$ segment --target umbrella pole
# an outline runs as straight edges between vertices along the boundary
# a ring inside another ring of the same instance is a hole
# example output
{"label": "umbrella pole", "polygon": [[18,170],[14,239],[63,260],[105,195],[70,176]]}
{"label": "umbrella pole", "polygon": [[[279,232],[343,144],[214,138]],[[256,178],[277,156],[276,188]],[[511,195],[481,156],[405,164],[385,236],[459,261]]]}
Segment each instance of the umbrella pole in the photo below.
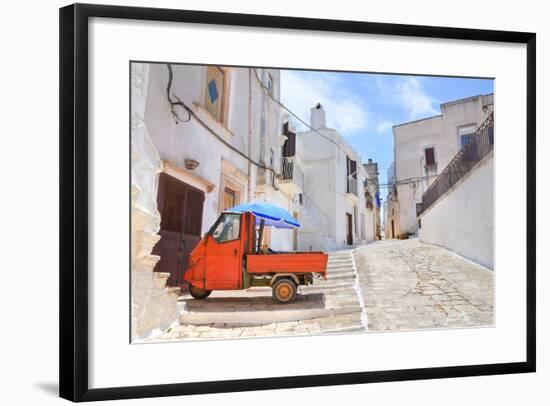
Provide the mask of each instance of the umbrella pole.
{"label": "umbrella pole", "polygon": [[263,218],[260,222],[258,238],[257,247],[257,252],[255,253],[259,254],[260,252],[261,244],[263,236],[265,221]]}

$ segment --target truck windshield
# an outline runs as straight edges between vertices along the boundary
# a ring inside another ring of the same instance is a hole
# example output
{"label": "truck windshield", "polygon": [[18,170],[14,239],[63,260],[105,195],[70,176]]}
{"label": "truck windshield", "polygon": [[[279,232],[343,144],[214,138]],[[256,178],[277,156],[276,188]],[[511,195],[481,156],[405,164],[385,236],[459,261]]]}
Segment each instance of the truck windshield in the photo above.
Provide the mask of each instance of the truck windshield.
{"label": "truck windshield", "polygon": [[212,236],[216,242],[220,243],[235,240],[239,238],[240,224],[240,220],[241,214],[236,214],[227,213],[223,214],[217,222],[212,232]]}

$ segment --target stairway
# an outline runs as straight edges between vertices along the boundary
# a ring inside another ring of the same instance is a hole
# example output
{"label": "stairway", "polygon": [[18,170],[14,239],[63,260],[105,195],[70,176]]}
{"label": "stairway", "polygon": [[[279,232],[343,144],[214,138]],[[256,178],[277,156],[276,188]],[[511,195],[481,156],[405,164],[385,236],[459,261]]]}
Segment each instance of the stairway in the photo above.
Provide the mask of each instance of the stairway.
{"label": "stairway", "polygon": [[192,334],[189,338],[196,337],[197,330],[200,330],[200,338],[214,338],[283,335],[346,333],[366,331],[366,320],[358,288],[354,257],[351,250],[329,252],[327,271],[327,279],[322,278],[314,279],[312,286],[299,286],[299,293],[294,303],[286,305],[280,305],[274,302],[271,296],[271,287],[260,287],[239,291],[214,291],[207,300],[197,301],[186,295],[180,298],[180,311],[179,320],[183,331],[180,337],[187,338],[186,334]]}
{"label": "stairway", "polygon": [[323,294],[325,298],[325,303],[328,308],[343,308],[352,309],[358,315],[355,325],[346,327],[346,331],[366,331],[366,317],[364,313],[363,304],[358,285],[354,259],[352,250],[341,250],[339,251],[329,252],[329,258],[327,266],[327,279],[317,278],[312,285],[305,287],[301,287],[301,291],[305,294]]}

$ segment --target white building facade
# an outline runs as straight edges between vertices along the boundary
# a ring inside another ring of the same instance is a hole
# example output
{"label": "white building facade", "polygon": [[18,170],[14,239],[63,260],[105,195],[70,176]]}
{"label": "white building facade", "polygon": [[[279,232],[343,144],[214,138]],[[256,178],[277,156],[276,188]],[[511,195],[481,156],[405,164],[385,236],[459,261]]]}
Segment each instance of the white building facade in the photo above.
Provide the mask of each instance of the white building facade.
{"label": "white building facade", "polygon": [[363,164],[366,174],[366,178],[364,184],[364,190],[366,206],[367,210],[366,215],[366,237],[367,241],[377,240],[381,240],[381,222],[380,215],[381,203],[379,185],[379,179],[378,164],[369,158],[367,162]]}
{"label": "white building facade", "polygon": [[[132,197],[132,216],[138,218],[142,211],[135,207],[140,194],[147,202],[147,219],[136,223],[132,230],[132,245],[142,246],[141,241],[148,241],[140,255],[148,260],[139,263],[142,274],[154,282],[155,290],[145,285],[138,296],[138,286],[132,286],[133,306],[133,317],[139,315],[143,321],[135,320],[134,338],[141,336],[153,327],[167,324],[170,318],[175,319],[176,289],[184,287],[183,278],[191,251],[213,224],[222,211],[241,203],[255,201],[268,201],[286,209],[299,218],[300,204],[298,195],[302,192],[303,176],[296,154],[296,137],[288,123],[288,116],[273,99],[279,100],[280,79],[279,70],[196,65],[133,63],[132,110]],[[297,248],[297,233],[290,230],[276,230],[265,234],[265,241],[275,250],[291,250]],[[161,321],[145,306],[163,290],[170,291],[171,306],[164,304],[165,314]],[[144,157],[149,159],[146,163],[138,164]],[[164,279],[157,281],[160,274]]]}
{"label": "white building facade", "polygon": [[326,114],[324,108],[319,104],[311,109],[311,126],[313,130],[299,133],[297,137],[299,146],[297,156],[303,167],[304,179],[301,200],[300,222],[302,226],[298,232],[298,246],[300,250],[323,250],[327,251],[345,248],[363,244],[367,241],[367,212],[364,189],[367,173],[358,154],[343,138],[337,131],[326,126]]}
{"label": "white building facade", "polygon": [[399,225],[399,207],[397,197],[397,189],[395,169],[395,160],[387,170],[387,194],[384,203],[384,239],[393,239],[398,237]]}
{"label": "white building facade", "polygon": [[393,126],[395,174],[395,186],[389,188],[387,197],[386,230],[386,238],[394,238],[402,236],[417,234],[418,230],[417,216],[422,210],[422,196],[431,184],[459,151],[471,138],[477,129],[493,111],[493,94],[476,96],[441,104],[441,115]]}

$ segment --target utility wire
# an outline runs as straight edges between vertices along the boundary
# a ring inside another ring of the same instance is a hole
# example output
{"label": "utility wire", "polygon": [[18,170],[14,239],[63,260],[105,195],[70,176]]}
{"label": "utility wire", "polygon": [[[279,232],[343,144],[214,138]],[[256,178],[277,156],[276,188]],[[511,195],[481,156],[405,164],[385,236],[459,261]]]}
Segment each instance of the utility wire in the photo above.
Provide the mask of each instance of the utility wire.
{"label": "utility wire", "polygon": [[[176,95],[177,102],[174,102],[171,98],[171,88],[173,80],[173,70],[171,64],[167,64],[169,74],[169,78],[167,88],[167,98],[172,107],[172,112],[177,119],[180,117],[173,111],[173,106],[178,105],[184,108],[189,115],[187,120],[180,120],[178,121],[186,122],[190,121],[191,117],[195,118],[198,122],[221,142],[229,148],[256,166],[262,169],[271,171],[273,175],[273,182],[276,175],[275,171],[271,168],[263,165],[257,162],[233,146],[219,135],[209,126],[190,108],[181,100]],[[316,207],[321,213],[325,217],[329,220],[329,218],[313,201],[304,191],[302,195]]]}
{"label": "utility wire", "polygon": [[285,105],[274,97],[271,92],[269,88],[263,83],[259,77],[257,70],[254,68],[252,68],[255,74],[256,79],[262,88],[267,91],[267,96],[271,99],[277,104],[293,116],[300,122],[312,131],[323,137],[332,143],[340,147],[340,144],[333,140],[329,137],[317,130],[311,126],[304,120],[291,110]]}
{"label": "utility wire", "polygon": [[[261,80],[256,69],[254,68],[250,68],[255,72],[255,77],[260,86],[267,92],[268,97],[285,110],[294,117],[300,122],[312,131],[321,136],[330,142],[334,144],[343,152],[347,154],[342,145],[324,134],[313,127],[295,113],[283,103],[279,100],[275,98],[272,94],[270,90]],[[358,168],[356,171],[352,173],[348,174],[348,179],[350,178],[358,172]]]}
{"label": "utility wire", "polygon": [[190,108],[182,101],[176,96],[175,96],[178,101],[174,102],[171,98],[171,89],[173,78],[173,70],[171,64],[167,64],[169,75],[167,90],[167,96],[168,100],[172,107],[172,112],[179,118],[174,112],[173,106],[178,105],[184,108],[187,112],[189,116],[187,120],[179,120],[183,122],[189,122],[192,116],[196,120],[222,143],[236,153],[258,167],[262,169],[271,171],[275,177],[276,173],[272,168],[263,165],[254,160],[222,138],[220,135],[207,124]]}
{"label": "utility wire", "polygon": [[[236,153],[259,168],[266,170],[271,171],[274,177],[276,176],[276,172],[271,168],[259,163],[229,143],[207,124],[189,107],[178,97],[174,95],[177,101],[172,100],[171,93],[171,89],[173,81],[173,69],[171,64],[167,64],[169,76],[167,87],[167,99],[171,106],[172,114],[176,117],[176,121],[185,122],[189,122],[192,116],[196,120],[222,143]],[[282,103],[273,97],[268,88],[263,84],[258,76],[256,69],[252,68],[255,74],[255,76],[260,85],[267,93],[270,98],[306,126],[316,133],[320,135],[335,145],[344,152],[345,152],[339,143],[336,142],[312,127]],[[180,118],[173,106],[181,106],[188,114],[188,118],[184,120]],[[313,203],[312,199],[303,192],[301,193],[316,206],[328,220],[328,217],[317,205]],[[358,168],[354,173],[348,175],[348,179],[358,172]]]}

